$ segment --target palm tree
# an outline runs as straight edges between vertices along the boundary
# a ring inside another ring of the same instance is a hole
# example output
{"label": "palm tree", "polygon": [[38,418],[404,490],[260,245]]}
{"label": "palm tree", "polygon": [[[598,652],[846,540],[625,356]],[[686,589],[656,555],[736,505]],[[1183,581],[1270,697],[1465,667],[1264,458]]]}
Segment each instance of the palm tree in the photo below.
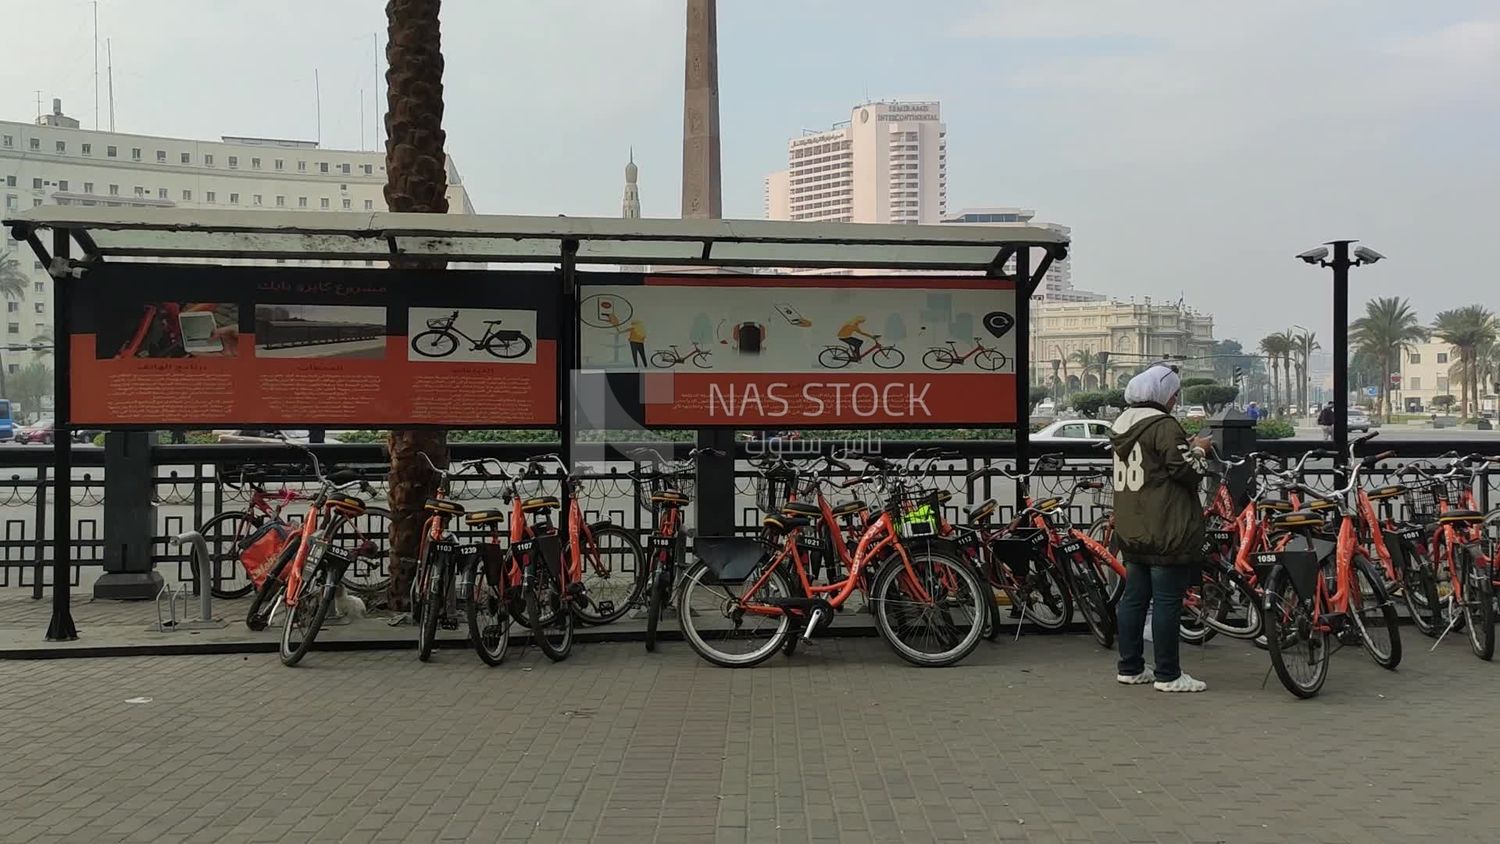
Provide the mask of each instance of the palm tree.
{"label": "palm tree", "polygon": [[[443,60],[439,22],[440,0],[388,0],[386,11],[388,24],[387,69],[388,110],[385,119],[387,139],[386,162],[388,178],[384,193],[390,212],[447,213],[445,134],[443,128]],[[425,500],[434,493],[435,479],[420,457],[424,452],[439,466],[446,464],[446,432],[442,430],[407,430],[392,430],[389,441],[391,463],[389,477],[391,575],[388,600],[393,609],[406,610],[410,580],[414,573],[410,564],[418,555]],[[444,268],[447,262],[418,259],[391,260],[391,268]]]}
{"label": "palm tree", "polygon": [[[1095,367],[1099,366],[1099,361],[1092,351],[1085,349],[1079,349],[1071,353],[1068,359],[1078,364],[1080,368],[1080,381],[1083,387],[1087,390],[1087,379]],[[1101,382],[1098,388],[1102,390],[1108,388]]]}
{"label": "palm tree", "polygon": [[[0,298],[8,301],[22,299],[29,284],[28,279],[14,255],[8,254],[0,257]],[[0,357],[0,397],[8,397],[5,368],[2,354]]]}
{"label": "palm tree", "polygon": [[1281,387],[1281,378],[1276,364],[1290,353],[1290,341],[1286,333],[1274,333],[1261,339],[1259,346],[1262,353],[1266,356],[1268,368],[1271,376],[1271,398],[1272,412],[1281,416],[1285,406],[1282,400]]}
{"label": "palm tree", "polygon": [[1432,327],[1432,334],[1453,346],[1459,355],[1458,371],[1462,386],[1461,407],[1465,416],[1477,416],[1479,400],[1479,371],[1478,354],[1480,349],[1495,342],[1497,337],[1496,318],[1492,312],[1480,305],[1471,305],[1438,313]]}
{"label": "palm tree", "polygon": [[1308,377],[1310,357],[1313,351],[1321,349],[1321,345],[1317,342],[1315,333],[1304,329],[1296,333],[1289,333],[1292,342],[1295,366],[1297,374],[1297,397],[1298,415],[1304,413],[1309,406],[1309,390]]}
{"label": "palm tree", "polygon": [[1355,320],[1350,327],[1351,350],[1334,350],[1337,355],[1362,352],[1379,362],[1377,385],[1381,410],[1388,422],[1391,411],[1389,393],[1391,374],[1399,367],[1400,355],[1414,343],[1426,339],[1429,333],[1420,325],[1415,311],[1406,299],[1398,297],[1379,297],[1366,302],[1365,315]]}

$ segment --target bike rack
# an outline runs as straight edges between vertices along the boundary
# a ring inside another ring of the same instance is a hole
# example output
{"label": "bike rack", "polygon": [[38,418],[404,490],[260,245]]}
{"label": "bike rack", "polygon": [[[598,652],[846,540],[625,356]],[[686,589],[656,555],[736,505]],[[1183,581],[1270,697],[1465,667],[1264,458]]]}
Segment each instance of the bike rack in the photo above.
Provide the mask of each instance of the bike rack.
{"label": "bike rack", "polygon": [[[158,632],[173,632],[179,630],[223,629],[228,624],[221,618],[214,618],[212,610],[212,561],[205,538],[196,529],[169,538],[169,544],[173,547],[191,546],[196,569],[200,598],[200,613],[197,619],[187,620],[187,609],[188,588],[184,585],[174,589],[170,584],[164,584],[157,596],[157,623],[154,629]],[[161,608],[163,594],[166,598],[170,618],[163,620]],[[180,595],[182,602],[182,617],[177,616],[176,601]]]}

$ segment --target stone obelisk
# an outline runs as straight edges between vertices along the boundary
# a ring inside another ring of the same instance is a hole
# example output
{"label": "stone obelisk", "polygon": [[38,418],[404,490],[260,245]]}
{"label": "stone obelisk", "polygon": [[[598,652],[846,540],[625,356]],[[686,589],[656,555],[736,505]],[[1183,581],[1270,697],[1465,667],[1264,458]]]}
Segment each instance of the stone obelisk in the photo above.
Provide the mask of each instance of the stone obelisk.
{"label": "stone obelisk", "polygon": [[716,0],[687,0],[681,216],[686,219],[718,219],[722,216],[716,9]]}
{"label": "stone obelisk", "polygon": [[[685,219],[718,219],[722,217],[721,178],[717,56],[716,0],[687,0],[681,216]],[[720,452],[701,454],[697,461],[697,527],[702,535],[728,535],[734,532],[735,495],[733,430],[725,429],[699,429],[696,439],[698,446]]]}

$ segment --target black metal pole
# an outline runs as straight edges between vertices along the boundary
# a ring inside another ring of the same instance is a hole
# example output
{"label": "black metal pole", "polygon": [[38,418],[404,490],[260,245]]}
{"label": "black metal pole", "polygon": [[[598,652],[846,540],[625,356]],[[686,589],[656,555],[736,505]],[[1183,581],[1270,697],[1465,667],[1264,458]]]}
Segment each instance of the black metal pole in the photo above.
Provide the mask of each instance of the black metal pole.
{"label": "black metal pole", "polygon": [[[1023,246],[1016,251],[1015,266],[1015,318],[1014,335],[1017,339],[1015,357],[1016,423],[1015,435],[1016,453],[1016,471],[1023,474],[1029,470],[1030,358],[1030,297],[1032,292],[1030,273],[1030,246]],[[1017,510],[1021,509],[1027,491],[1024,482],[1018,482],[1016,495]]]}
{"label": "black metal pole", "polygon": [[[1350,241],[1334,241],[1333,245],[1333,259],[1331,264],[1334,275],[1333,304],[1333,377],[1335,393],[1333,436],[1334,446],[1340,457],[1336,464],[1342,467],[1342,457],[1347,453],[1348,441],[1348,410],[1349,406],[1348,357],[1349,270],[1352,265],[1349,256]],[[1345,482],[1345,475],[1340,470],[1338,477],[1341,484]]]}
{"label": "black metal pole", "polygon": [[558,308],[557,397],[557,421],[563,462],[571,467],[576,435],[574,424],[572,401],[572,385],[579,363],[577,332],[578,307],[577,301],[576,257],[579,247],[578,240],[569,239],[562,242],[561,269],[562,280]]}
{"label": "black metal pole", "polygon": [[[70,309],[74,279],[64,274],[54,278],[54,413],[55,427],[53,439],[55,486],[53,505],[53,609],[46,636],[47,641],[77,640],[78,634],[70,609],[71,517],[71,449],[72,443],[69,377],[71,360]],[[70,255],[70,235],[66,229],[55,229],[53,251],[54,260],[65,259]]]}

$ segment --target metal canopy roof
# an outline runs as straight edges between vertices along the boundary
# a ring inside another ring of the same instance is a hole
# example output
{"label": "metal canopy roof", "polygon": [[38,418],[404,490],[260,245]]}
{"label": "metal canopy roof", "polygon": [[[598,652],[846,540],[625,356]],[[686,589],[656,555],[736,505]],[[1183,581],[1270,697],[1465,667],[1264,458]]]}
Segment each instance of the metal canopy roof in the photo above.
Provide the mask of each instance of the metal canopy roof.
{"label": "metal canopy roof", "polygon": [[17,239],[27,240],[45,261],[43,230],[68,233],[79,246],[71,252],[78,259],[149,258],[333,260],[388,260],[394,256],[441,258],[453,262],[547,262],[560,258],[565,243],[576,243],[578,264],[637,264],[708,267],[769,267],[988,270],[995,274],[1020,247],[1045,248],[1047,263],[1066,257],[1067,238],[1046,228],[1018,225],[943,225],[859,224],[729,220],[636,219],[352,212],[260,211],[43,206],[17,213],[3,221]]}

